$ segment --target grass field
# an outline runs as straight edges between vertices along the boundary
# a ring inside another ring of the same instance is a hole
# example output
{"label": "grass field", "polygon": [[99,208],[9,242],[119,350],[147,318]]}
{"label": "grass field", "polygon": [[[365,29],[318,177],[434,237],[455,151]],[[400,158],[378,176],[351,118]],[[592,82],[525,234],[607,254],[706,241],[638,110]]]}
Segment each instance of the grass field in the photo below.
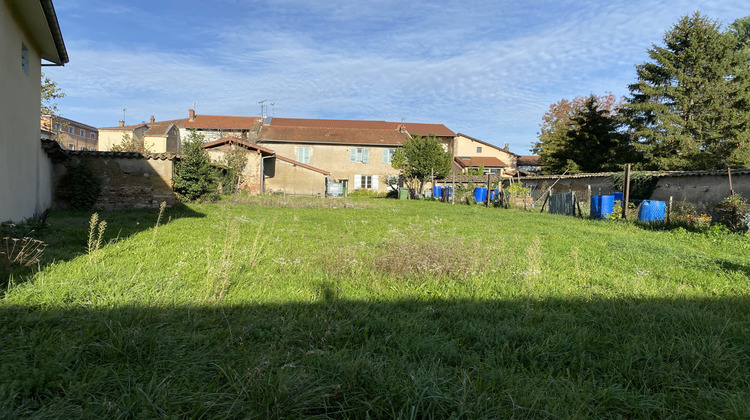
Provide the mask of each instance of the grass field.
{"label": "grass field", "polygon": [[243,203],[180,206],[166,211],[157,230],[157,211],[102,212],[99,219],[107,221],[101,246],[88,252],[90,212],[54,212],[44,227],[6,227],[6,233],[28,234],[49,244],[35,275],[15,271],[0,302],[0,418],[150,418],[154,417],[235,418],[345,417],[364,418],[750,418],[750,237],[642,230],[630,224],[431,202],[383,200],[281,200],[263,196]]}

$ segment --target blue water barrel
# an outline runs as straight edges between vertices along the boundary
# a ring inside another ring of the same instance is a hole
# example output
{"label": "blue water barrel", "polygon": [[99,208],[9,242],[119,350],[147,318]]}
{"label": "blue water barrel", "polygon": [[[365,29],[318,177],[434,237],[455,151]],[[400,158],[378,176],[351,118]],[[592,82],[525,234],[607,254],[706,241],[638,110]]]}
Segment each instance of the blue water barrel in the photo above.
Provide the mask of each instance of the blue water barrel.
{"label": "blue water barrel", "polygon": [[483,203],[487,201],[487,192],[488,192],[487,188],[477,187],[474,191],[474,197],[476,202],[479,203]]}
{"label": "blue water barrel", "polygon": [[622,204],[623,198],[623,192],[615,192],[613,193],[614,199],[614,201],[620,201]]}
{"label": "blue water barrel", "polygon": [[448,191],[448,198],[452,198],[452,187],[450,186],[445,186],[444,189]]}
{"label": "blue water barrel", "polygon": [[663,201],[648,200],[644,200],[641,204],[638,213],[638,217],[640,221],[649,222],[654,222],[661,221],[665,220],[666,214],[666,203]]}
{"label": "blue water barrel", "polygon": [[432,189],[432,197],[438,199],[442,196],[442,187],[440,186],[433,186]]}
{"label": "blue water barrel", "polygon": [[591,196],[590,213],[590,217],[597,219],[604,219],[608,217],[613,211],[614,201],[614,195],[603,195],[599,196]]}

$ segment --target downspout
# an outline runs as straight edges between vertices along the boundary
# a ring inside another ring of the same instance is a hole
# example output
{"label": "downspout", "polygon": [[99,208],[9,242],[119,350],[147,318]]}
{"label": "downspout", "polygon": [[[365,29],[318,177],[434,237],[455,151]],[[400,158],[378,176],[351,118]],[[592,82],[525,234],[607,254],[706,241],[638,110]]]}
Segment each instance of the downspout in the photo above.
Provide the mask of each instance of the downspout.
{"label": "downspout", "polygon": [[275,151],[272,155],[264,157],[261,157],[261,191],[259,192],[264,193],[265,191],[265,159],[274,158],[275,158]]}

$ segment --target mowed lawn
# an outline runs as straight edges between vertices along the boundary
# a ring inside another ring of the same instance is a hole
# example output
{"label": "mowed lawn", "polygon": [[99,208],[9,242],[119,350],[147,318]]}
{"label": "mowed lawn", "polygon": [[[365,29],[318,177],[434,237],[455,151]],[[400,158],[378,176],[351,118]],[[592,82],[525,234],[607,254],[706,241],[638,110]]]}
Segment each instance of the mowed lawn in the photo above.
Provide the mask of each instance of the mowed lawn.
{"label": "mowed lawn", "polygon": [[100,212],[107,224],[100,249],[86,252],[90,212],[56,212],[30,235],[50,243],[36,275],[15,274],[0,301],[0,418],[326,418],[750,418],[750,237],[642,230],[633,225],[517,211],[429,202],[386,200],[275,199],[266,197],[235,204],[189,205],[167,210],[156,230],[157,211]]}

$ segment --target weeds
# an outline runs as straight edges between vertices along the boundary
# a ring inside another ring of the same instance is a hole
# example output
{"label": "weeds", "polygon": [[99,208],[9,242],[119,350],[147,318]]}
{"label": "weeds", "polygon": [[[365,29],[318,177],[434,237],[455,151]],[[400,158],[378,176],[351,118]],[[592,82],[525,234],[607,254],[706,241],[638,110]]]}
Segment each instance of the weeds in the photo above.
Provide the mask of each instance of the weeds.
{"label": "weeds", "polygon": [[107,226],[107,222],[103,220],[99,222],[99,217],[98,213],[93,213],[90,219],[89,224],[87,247],[87,252],[89,256],[89,264],[93,261],[95,251],[99,250],[103,242],[103,236]]}
{"label": "weeds", "polygon": [[166,207],[166,201],[162,201],[159,208],[159,211],[155,226],[153,230],[153,232],[151,244],[153,246],[155,240],[157,235],[158,229]]}

